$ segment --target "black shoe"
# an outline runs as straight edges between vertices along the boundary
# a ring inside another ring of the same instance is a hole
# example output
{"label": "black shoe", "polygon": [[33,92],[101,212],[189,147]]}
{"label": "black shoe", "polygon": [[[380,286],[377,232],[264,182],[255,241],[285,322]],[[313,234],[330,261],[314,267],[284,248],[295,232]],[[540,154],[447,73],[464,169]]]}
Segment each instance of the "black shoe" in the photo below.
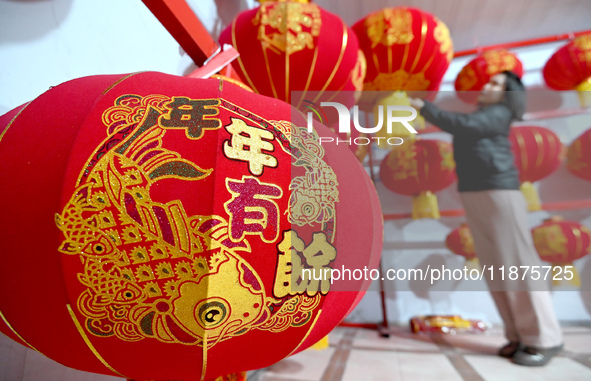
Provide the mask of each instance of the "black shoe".
{"label": "black shoe", "polygon": [[563,345],[549,348],[544,348],[526,347],[517,351],[512,357],[512,361],[517,364],[527,366],[543,366],[547,364],[553,357],[562,351]]}
{"label": "black shoe", "polygon": [[522,348],[521,343],[517,342],[510,341],[509,343],[504,346],[498,351],[498,355],[502,357],[509,358],[513,357],[516,352]]}

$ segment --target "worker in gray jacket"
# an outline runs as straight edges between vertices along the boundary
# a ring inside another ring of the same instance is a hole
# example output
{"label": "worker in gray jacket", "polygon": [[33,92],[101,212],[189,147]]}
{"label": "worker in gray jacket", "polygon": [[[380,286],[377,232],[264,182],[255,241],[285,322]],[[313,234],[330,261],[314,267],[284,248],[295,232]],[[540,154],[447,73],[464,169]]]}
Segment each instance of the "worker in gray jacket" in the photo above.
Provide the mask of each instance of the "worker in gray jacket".
{"label": "worker in gray jacket", "polygon": [[521,80],[512,72],[506,71],[493,76],[479,95],[479,107],[475,112],[469,113],[448,112],[440,109],[432,103],[418,99],[411,99],[411,106],[417,109],[426,120],[452,135],[459,191],[474,242],[475,251],[482,265],[489,269],[485,273],[491,294],[504,323],[506,336],[509,342],[498,351],[500,356],[511,358],[514,363],[527,366],[542,366],[563,349],[562,333],[554,312],[551,295],[544,280],[535,281],[520,274],[515,281],[508,279],[508,269],[515,265],[519,270],[543,265],[534,247],[527,219],[527,204],[520,190],[519,174],[516,168],[508,137],[512,120],[521,120],[525,107],[525,93]]}

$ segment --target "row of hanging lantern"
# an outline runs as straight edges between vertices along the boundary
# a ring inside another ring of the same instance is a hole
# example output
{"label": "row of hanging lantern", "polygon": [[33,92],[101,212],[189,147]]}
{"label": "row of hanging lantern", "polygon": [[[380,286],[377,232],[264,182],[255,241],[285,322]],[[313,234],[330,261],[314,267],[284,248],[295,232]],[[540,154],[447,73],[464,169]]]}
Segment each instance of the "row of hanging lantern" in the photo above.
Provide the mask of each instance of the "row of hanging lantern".
{"label": "row of hanging lantern", "polygon": [[[591,231],[586,226],[574,221],[565,221],[561,216],[553,216],[531,230],[534,244],[539,256],[543,261],[551,263],[553,267],[552,283],[557,286],[564,279],[568,285],[581,286],[580,279],[576,267],[572,265],[574,261],[583,257],[591,252]],[[469,227],[465,224],[461,224],[458,228],[454,229],[446,238],[445,244],[450,251],[466,259],[466,266],[479,269],[479,267],[473,240]],[[571,272],[573,276],[568,276],[566,270]]]}

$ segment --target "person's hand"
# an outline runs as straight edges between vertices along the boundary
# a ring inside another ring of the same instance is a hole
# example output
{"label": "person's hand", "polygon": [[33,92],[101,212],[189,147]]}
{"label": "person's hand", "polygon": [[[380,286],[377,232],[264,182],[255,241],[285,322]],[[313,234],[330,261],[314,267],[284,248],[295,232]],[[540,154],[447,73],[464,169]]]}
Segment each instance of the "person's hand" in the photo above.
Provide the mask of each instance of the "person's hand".
{"label": "person's hand", "polygon": [[423,100],[419,98],[410,98],[410,105],[418,111],[416,112],[420,112],[420,111],[424,106],[425,104]]}

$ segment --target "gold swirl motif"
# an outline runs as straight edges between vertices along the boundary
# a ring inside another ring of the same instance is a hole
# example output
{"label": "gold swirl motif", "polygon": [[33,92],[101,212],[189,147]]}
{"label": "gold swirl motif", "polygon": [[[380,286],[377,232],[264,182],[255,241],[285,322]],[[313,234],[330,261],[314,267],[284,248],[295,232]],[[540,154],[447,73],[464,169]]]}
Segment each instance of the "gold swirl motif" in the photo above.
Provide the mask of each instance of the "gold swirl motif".
{"label": "gold swirl motif", "polygon": [[403,145],[397,149],[390,152],[387,157],[387,164],[390,169],[392,169],[392,175],[394,180],[403,180],[411,177],[418,178],[418,165],[416,157],[417,156],[416,145],[414,141],[410,141]]}
{"label": "gold swirl motif", "polygon": [[409,44],[414,38],[412,27],[412,14],[405,8],[387,8],[370,15],[365,19],[364,24],[366,28],[368,37],[372,43],[371,47],[374,48],[379,44],[390,47],[396,44],[401,45]]}
{"label": "gold swirl motif", "polygon": [[258,37],[264,49],[270,49],[278,53],[283,53],[292,54],[306,49],[313,49],[315,44],[314,39],[319,36],[322,23],[320,9],[314,4],[309,4],[289,2],[261,4],[252,23],[259,26],[258,33]]}
{"label": "gold swirl motif", "polygon": [[458,230],[461,246],[462,244],[462,250],[467,254],[475,254],[474,243],[469,227],[466,225],[462,225]]}
{"label": "gold swirl motif", "polygon": [[453,147],[449,144],[444,142],[438,141],[437,144],[439,152],[441,159],[441,167],[440,167],[442,171],[451,171],[455,170],[456,165],[455,161],[453,157]]}
{"label": "gold swirl motif", "polygon": [[323,160],[324,150],[318,142],[319,138],[316,132],[309,133],[306,128],[292,125],[291,136],[292,155],[297,158],[293,165],[297,167],[303,167],[307,170],[304,176],[297,176],[292,179],[290,186],[291,193],[288,210],[288,221],[299,226],[311,225],[315,223],[320,223],[324,226],[335,219],[336,202],[339,202],[338,183],[334,170]]}
{"label": "gold swirl motif", "polygon": [[434,37],[437,42],[440,46],[440,53],[445,55],[448,63],[452,61],[453,55],[453,44],[448,27],[439,19],[435,18],[436,22],[436,26],[434,30]]}
{"label": "gold swirl motif", "polygon": [[292,297],[283,304],[275,314],[264,324],[258,327],[259,329],[268,330],[275,333],[283,331],[292,326],[296,327],[305,325],[309,322],[313,315],[314,310],[319,306],[321,298],[321,294],[317,294],[312,298],[302,295],[297,295]]}
{"label": "gold swirl motif", "polygon": [[567,151],[567,165],[569,169],[575,172],[578,172],[585,169],[589,166],[583,159],[583,150],[582,143],[581,139],[576,139],[570,146]]}

